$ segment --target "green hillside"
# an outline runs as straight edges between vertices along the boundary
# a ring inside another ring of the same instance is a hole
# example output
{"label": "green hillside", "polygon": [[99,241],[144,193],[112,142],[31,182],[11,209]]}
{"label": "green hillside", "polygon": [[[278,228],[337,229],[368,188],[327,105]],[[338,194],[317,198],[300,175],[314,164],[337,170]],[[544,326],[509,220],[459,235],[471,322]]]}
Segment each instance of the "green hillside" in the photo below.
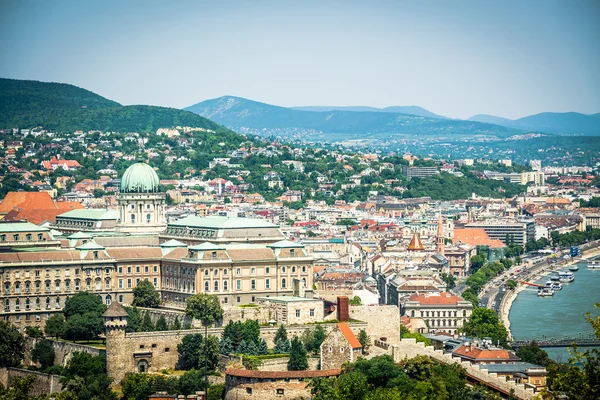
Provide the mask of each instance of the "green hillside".
{"label": "green hillside", "polygon": [[7,79],[0,79],[0,128],[12,128],[16,127],[24,129],[40,126],[49,131],[66,132],[94,129],[125,132],[129,131],[150,132],[162,127],[181,126],[199,127],[216,131],[227,129],[218,124],[191,112],[170,108],[140,105],[132,106],[123,106],[89,91],[69,84]]}
{"label": "green hillside", "polygon": [[[352,111],[345,110],[309,111],[281,107],[232,96],[226,96],[215,99],[207,100],[188,107],[186,109],[234,129],[251,128],[267,135],[276,134],[285,136],[285,131],[294,129],[319,131],[329,135],[336,134],[343,134],[345,139],[356,138],[371,138],[383,135],[428,135],[432,136],[447,135],[484,135],[502,138],[526,132],[516,129],[474,121],[450,120],[394,112]],[[306,132],[302,135],[306,139]]]}

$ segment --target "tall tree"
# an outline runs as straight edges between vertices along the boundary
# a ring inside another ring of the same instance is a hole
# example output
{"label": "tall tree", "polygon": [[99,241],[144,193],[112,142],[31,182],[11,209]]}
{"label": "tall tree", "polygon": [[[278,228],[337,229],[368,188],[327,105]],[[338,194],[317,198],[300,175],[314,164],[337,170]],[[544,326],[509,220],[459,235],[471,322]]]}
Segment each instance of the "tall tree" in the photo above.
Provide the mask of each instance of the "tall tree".
{"label": "tall tree", "polygon": [[57,339],[64,336],[66,329],[66,324],[64,316],[61,314],[55,314],[46,320],[45,329],[45,334],[51,337],[55,337]]}
{"label": "tall tree", "polygon": [[288,340],[287,331],[284,325],[280,325],[278,329],[274,338],[274,342],[280,341],[281,340],[286,341]]}
{"label": "tall tree", "polygon": [[133,304],[134,306],[155,308],[160,305],[160,295],[157,291],[153,284],[147,280],[141,280],[133,290],[134,297]]}
{"label": "tall tree", "polygon": [[104,331],[103,319],[102,315],[106,309],[106,305],[103,304],[100,296],[88,292],[82,291],[67,299],[63,312],[64,316],[66,320],[65,337],[72,340],[83,339],[92,339]]}
{"label": "tall tree", "polygon": [[46,339],[42,339],[36,343],[31,353],[31,359],[35,362],[39,362],[42,368],[45,369],[54,365],[55,353],[53,345],[51,341]]}
{"label": "tall tree", "polygon": [[153,322],[149,313],[150,312],[146,312],[143,317],[142,322],[139,329],[142,332],[148,332],[153,331],[155,330],[155,326]]}
{"label": "tall tree", "polygon": [[243,331],[243,336],[244,340],[248,343],[253,343],[257,344],[260,338],[260,326],[257,320],[248,320],[244,322]]}
{"label": "tall tree", "polygon": [[473,309],[471,317],[464,325],[461,331],[470,337],[477,338],[490,337],[495,344],[499,342],[501,346],[506,346],[507,344],[508,331],[507,330],[499,319],[497,314],[493,310],[479,307]]}
{"label": "tall tree", "polygon": [[[218,297],[203,293],[199,293],[188,298],[186,302],[186,314],[190,317],[201,321],[205,329],[205,337],[208,336],[207,332],[208,326],[213,324],[221,320],[223,316],[223,310],[221,307]],[[205,377],[205,381],[208,387],[207,368],[209,367],[205,364],[204,367]],[[205,353],[209,352],[206,347]],[[205,341],[205,347],[206,345],[208,341]],[[217,346],[217,354],[218,352],[218,344]],[[205,362],[208,360],[205,357]]]}
{"label": "tall tree", "polygon": [[5,321],[0,321],[0,368],[15,367],[19,365],[24,356],[25,344],[23,335],[12,325]]}
{"label": "tall tree", "polygon": [[358,339],[362,346],[362,351],[363,353],[367,352],[371,344],[371,340],[365,329],[361,329],[359,332],[357,339]]}
{"label": "tall tree", "polygon": [[305,370],[308,368],[307,355],[306,349],[298,337],[295,335],[291,343],[290,358],[288,362],[288,370],[294,371],[301,370]]}
{"label": "tall tree", "polygon": [[165,317],[163,316],[165,315],[161,315],[157,321],[156,326],[156,330],[159,331],[164,331],[168,330],[168,325]]}
{"label": "tall tree", "polygon": [[181,330],[182,327],[178,317],[176,317],[170,329],[173,330]]}

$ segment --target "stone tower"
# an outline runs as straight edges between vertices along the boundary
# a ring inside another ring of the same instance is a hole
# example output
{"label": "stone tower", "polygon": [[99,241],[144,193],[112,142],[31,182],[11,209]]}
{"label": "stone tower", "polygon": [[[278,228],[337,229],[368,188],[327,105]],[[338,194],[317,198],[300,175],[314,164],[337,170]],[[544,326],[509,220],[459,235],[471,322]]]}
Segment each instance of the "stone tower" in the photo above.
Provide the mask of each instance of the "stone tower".
{"label": "stone tower", "polygon": [[124,341],[127,324],[127,312],[117,301],[113,301],[103,314],[106,339],[106,349],[107,371],[109,377],[113,379],[112,385],[119,383],[124,376],[124,369],[122,363],[122,356],[119,352],[123,349],[121,345]]}
{"label": "stone tower", "polygon": [[165,212],[166,194],[161,192],[159,188],[159,179],[154,169],[147,164],[143,163],[135,163],[126,170],[122,177],[120,187],[120,192],[117,198],[119,213],[119,219],[117,223],[116,230],[120,232],[147,234],[154,234],[162,232],[166,229],[166,219]]}
{"label": "stone tower", "polygon": [[442,216],[440,210],[438,221],[437,231],[436,238],[436,252],[441,255],[443,256],[444,254],[444,244],[445,240],[444,235],[444,230]]}

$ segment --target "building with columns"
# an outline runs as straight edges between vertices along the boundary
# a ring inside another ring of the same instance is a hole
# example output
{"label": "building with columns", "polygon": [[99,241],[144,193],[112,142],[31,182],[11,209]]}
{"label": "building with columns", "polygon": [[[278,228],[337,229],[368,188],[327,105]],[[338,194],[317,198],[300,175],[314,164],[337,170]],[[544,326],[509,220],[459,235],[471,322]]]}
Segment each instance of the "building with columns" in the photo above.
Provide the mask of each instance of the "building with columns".
{"label": "building with columns", "polygon": [[165,206],[166,194],[161,192],[159,186],[159,179],[154,169],[147,164],[143,163],[135,163],[126,170],[121,180],[120,191],[117,200],[118,204],[119,216],[116,227],[116,231],[120,232],[136,234],[157,234],[163,232],[166,228]]}

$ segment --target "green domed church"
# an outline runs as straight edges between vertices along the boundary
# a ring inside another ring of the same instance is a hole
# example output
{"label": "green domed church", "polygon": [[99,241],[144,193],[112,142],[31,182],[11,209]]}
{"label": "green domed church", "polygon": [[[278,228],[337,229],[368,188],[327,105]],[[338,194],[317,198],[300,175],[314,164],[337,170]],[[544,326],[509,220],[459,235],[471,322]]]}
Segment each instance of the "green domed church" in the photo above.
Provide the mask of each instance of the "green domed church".
{"label": "green domed church", "polygon": [[166,194],[161,192],[159,186],[159,179],[154,169],[147,164],[139,162],[132,165],[126,170],[122,177],[120,187],[120,192],[117,199],[119,210],[119,218],[117,222],[116,230],[120,232],[125,232],[135,234],[155,234],[163,232],[166,228],[165,206]]}

